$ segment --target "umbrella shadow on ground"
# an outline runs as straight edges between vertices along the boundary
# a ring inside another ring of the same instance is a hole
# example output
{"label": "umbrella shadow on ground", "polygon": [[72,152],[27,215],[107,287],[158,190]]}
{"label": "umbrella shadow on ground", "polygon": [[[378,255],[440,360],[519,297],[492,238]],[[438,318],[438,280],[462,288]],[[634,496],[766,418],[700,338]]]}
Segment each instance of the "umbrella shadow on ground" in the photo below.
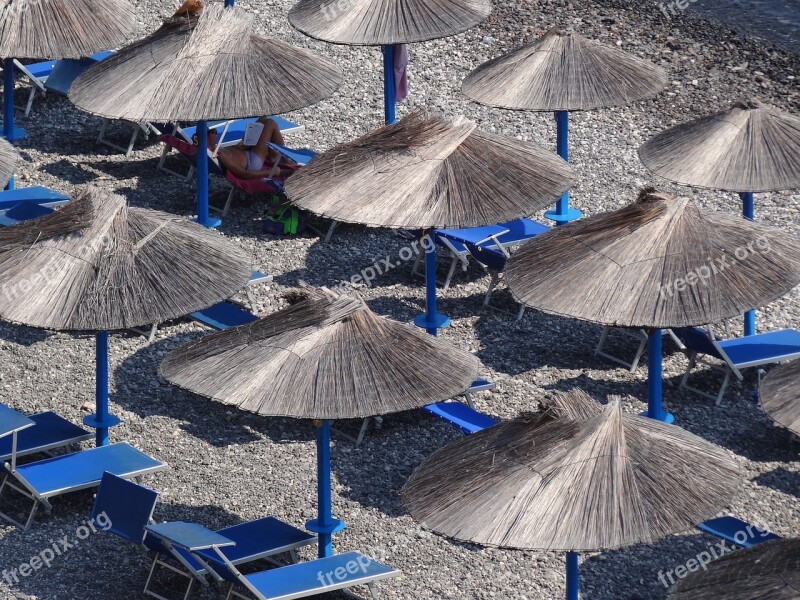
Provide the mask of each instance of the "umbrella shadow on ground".
{"label": "umbrella shadow on ground", "polygon": [[208,334],[208,331],[195,331],[161,339],[143,347],[125,359],[114,371],[114,379],[117,390],[111,397],[112,401],[143,418],[154,416],[165,416],[179,421],[181,430],[216,447],[251,443],[267,437],[277,443],[308,441],[314,434],[303,429],[294,418],[270,418],[248,413],[237,408],[195,394],[172,385],[158,375],[159,364],[167,354],[182,345]]}
{"label": "umbrella shadow on ground", "polygon": [[[74,162],[63,158],[47,164],[41,167],[40,170],[53,176],[59,179],[67,181],[75,185],[83,185],[95,181],[100,177],[83,163]],[[94,162],[91,167],[95,167]]]}
{"label": "umbrella shadow on ground", "polygon": [[25,346],[30,346],[45,341],[51,334],[46,330],[3,322],[0,322],[0,338],[14,344]]}
{"label": "umbrella shadow on ground", "polygon": [[800,498],[800,472],[791,471],[784,467],[778,467],[771,471],[760,475],[752,480],[760,485],[769,487],[783,493]]}
{"label": "umbrella shadow on ground", "polygon": [[[580,585],[582,594],[590,599],[601,591],[608,592],[602,595],[623,600],[640,600],[644,598],[659,600],[667,598],[670,587],[681,579],[678,575],[688,573],[687,564],[698,570],[698,560],[709,561],[722,553],[717,539],[706,534],[685,534],[667,537],[651,544],[641,544],[581,557],[580,572]],[[631,589],[631,571],[636,571],[638,582],[635,588]],[[726,550],[730,551],[732,546],[726,545]]]}

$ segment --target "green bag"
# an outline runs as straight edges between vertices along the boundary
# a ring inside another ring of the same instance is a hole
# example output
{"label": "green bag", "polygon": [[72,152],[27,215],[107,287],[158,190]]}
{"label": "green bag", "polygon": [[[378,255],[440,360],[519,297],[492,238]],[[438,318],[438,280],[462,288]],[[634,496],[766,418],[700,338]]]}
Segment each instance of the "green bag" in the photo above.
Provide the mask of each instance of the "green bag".
{"label": "green bag", "polygon": [[288,204],[277,207],[266,216],[263,221],[262,228],[265,233],[276,235],[295,235],[305,230],[306,226],[306,222],[305,215],[296,208]]}

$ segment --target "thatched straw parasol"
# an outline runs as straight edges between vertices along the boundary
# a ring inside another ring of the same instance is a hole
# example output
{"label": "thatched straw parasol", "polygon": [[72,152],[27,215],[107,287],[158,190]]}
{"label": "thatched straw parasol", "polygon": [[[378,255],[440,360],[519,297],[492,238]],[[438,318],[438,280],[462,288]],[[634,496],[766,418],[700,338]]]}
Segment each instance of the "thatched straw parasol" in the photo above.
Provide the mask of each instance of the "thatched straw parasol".
{"label": "thatched straw parasol", "polygon": [[[385,126],[351,142],[331,149],[314,158],[308,166],[287,181],[284,191],[294,204],[311,212],[340,221],[385,227],[420,228],[461,228],[487,225],[530,215],[557,198],[572,185],[574,178],[571,168],[563,160],[531,143],[479,131],[474,123],[459,117],[452,121],[417,110],[394,125]],[[421,325],[434,331],[447,320],[435,314],[435,249],[431,242],[427,256],[428,314]]]}
{"label": "thatched straw parasol", "polygon": [[[201,141],[197,156],[204,156],[205,120],[230,119],[283,113],[313,104],[332,94],[342,82],[341,72],[333,63],[276,39],[253,34],[254,17],[243,10],[215,4],[204,8],[200,14],[181,12],[167,21],[155,32],[87,70],[78,77],[71,87],[69,97],[79,108],[104,117],[137,121],[199,121],[198,134]],[[198,183],[199,221],[204,224],[210,223],[207,213],[207,162],[198,160]]]}
{"label": "thatched straw parasol", "polygon": [[473,27],[488,17],[491,11],[491,3],[486,0],[411,0],[404,2],[387,2],[383,0],[300,0],[289,12],[289,20],[293,27],[313,38],[338,44],[383,46],[385,123],[393,124],[395,120],[395,94],[394,65],[396,45],[426,41],[455,35]]}
{"label": "thatched straw parasol", "polygon": [[800,358],[791,362],[774,368],[761,383],[759,391],[760,402],[763,409],[775,422],[800,436]]}
{"label": "thatched straw parasol", "polygon": [[650,171],[669,180],[686,185],[737,192],[766,192],[800,188],[800,118],[753,100],[735,103],[732,108],[679,125],[662,132],[649,140],[639,148],[639,157]]}
{"label": "thatched straw parasol", "polygon": [[9,142],[0,137],[0,188],[4,188],[14,175],[19,158],[19,154]]}
{"label": "thatched straw parasol", "polygon": [[90,417],[87,423],[98,427],[98,445],[107,441],[107,428],[114,419],[107,416],[107,331],[157,323],[201,309],[233,295],[246,284],[251,273],[250,256],[236,245],[188,220],[156,211],[128,207],[124,198],[97,188],[89,188],[55,213],[0,230],[0,320],[52,330],[98,331],[98,414]]}
{"label": "thatched straw parasol", "polygon": [[[678,427],[622,413],[618,398],[602,408],[579,389],[556,399],[556,409],[535,415],[525,415],[453,442],[430,456],[416,469],[402,491],[403,500],[413,518],[427,528],[457,540],[498,547],[537,550],[595,551],[653,542],[668,535],[684,531],[713,516],[732,499],[740,485],[739,468],[726,451]],[[568,579],[577,584],[577,555],[571,554]],[[581,410],[565,416],[561,405],[582,404]],[[568,598],[577,598],[577,585],[568,585]]]}
{"label": "thatched straw parasol", "polygon": [[754,600],[796,600],[800,595],[800,538],[789,538],[765,542],[747,549],[739,550],[716,559],[701,571],[691,573],[679,582],[675,589],[669,596],[669,600]]}
{"label": "thatched straw parasol", "polygon": [[99,51],[117,48],[131,33],[135,24],[135,9],[127,0],[5,0],[0,8],[0,57],[4,58],[4,137],[12,142],[25,136],[25,131],[13,126],[13,101],[14,73],[13,58],[44,60],[85,57]]}
{"label": "thatched straw parasol", "polygon": [[287,308],[250,324],[210,335],[180,348],[165,359],[160,368],[161,375],[176,385],[241,409],[267,416],[286,416],[321,420],[317,428],[319,504],[320,517],[308,525],[319,533],[321,557],[331,552],[331,534],[341,529],[343,524],[331,517],[330,490],[329,420],[372,416],[417,408],[452,397],[467,388],[477,375],[479,361],[472,355],[410,327],[375,315],[361,300],[318,290],[309,290],[304,298]]}
{"label": "thatched straw parasol", "polygon": [[[800,118],[762,104],[756,100],[738,102],[730,109],[676,126],[657,135],[639,148],[639,156],[646,167],[654,173],[672,181],[693,186],[738,192],[743,202],[743,217],[754,220],[754,193],[800,188]],[[749,311],[745,316],[745,335],[753,335],[756,329],[755,311]]]}
{"label": "thatched straw parasol", "polygon": [[[689,200],[672,198],[651,188],[642,192],[636,202],[619,210],[598,215],[543,234],[528,243],[509,260],[504,276],[514,296],[525,305],[553,314],[621,327],[654,328],[650,348],[650,382],[660,381],[660,329],[705,324],[733,317],[746,309],[765,305],[784,295],[800,282],[800,244],[795,237],[776,229],[724,214],[702,212]],[[650,391],[659,397],[650,400],[660,402],[660,389]]]}
{"label": "thatched straw parasol", "polygon": [[[668,81],[665,71],[649,62],[613,47],[606,46],[589,40],[573,32],[553,29],[532,43],[482,64],[465,79],[462,86],[463,93],[481,104],[508,109],[555,112],[557,124],[557,146],[559,155],[566,160],[568,156],[568,112],[625,105],[655,95],[664,88]],[[579,217],[580,212],[567,206],[569,197],[566,193],[554,211],[549,211],[548,217],[560,223],[571,221]]]}

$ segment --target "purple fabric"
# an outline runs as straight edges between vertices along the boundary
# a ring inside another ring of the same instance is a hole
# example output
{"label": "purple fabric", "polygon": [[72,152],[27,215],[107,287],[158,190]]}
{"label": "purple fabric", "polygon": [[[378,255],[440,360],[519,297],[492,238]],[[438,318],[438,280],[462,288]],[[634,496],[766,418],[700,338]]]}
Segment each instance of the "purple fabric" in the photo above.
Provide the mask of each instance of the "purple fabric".
{"label": "purple fabric", "polygon": [[395,88],[395,98],[396,102],[401,102],[407,98],[409,91],[407,73],[407,69],[409,60],[407,48],[407,44],[400,44],[394,46],[394,66]]}

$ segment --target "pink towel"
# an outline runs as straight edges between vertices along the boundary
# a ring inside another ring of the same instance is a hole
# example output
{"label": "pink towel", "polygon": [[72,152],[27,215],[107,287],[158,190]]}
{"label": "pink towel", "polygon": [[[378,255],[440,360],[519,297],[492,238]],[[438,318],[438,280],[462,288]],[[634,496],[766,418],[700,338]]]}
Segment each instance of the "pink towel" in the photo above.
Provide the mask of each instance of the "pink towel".
{"label": "pink towel", "polygon": [[394,45],[394,67],[395,89],[395,98],[396,102],[401,102],[407,98],[409,89],[407,74],[407,69],[409,60],[406,44]]}

